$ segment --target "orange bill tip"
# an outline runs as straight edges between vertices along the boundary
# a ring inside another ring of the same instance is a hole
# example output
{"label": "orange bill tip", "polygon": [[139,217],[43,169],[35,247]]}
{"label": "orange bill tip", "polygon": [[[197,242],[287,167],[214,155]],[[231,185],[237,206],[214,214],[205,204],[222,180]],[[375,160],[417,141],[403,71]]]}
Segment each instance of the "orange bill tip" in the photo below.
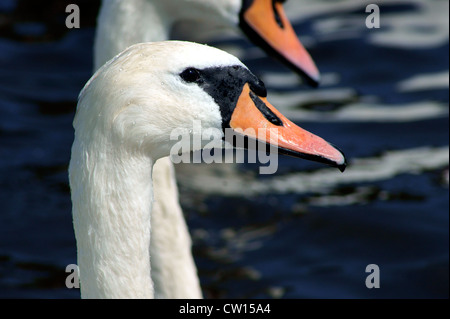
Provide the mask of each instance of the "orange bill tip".
{"label": "orange bill tip", "polygon": [[318,86],[320,79],[320,74],[316,65],[310,55],[299,40],[286,14],[281,1],[271,0],[253,0],[249,6],[242,11],[241,16],[241,27],[250,39],[256,40],[255,37],[260,37],[259,45],[274,53],[282,60],[297,72],[305,76],[307,81],[313,86]]}
{"label": "orange bill tip", "polygon": [[[244,87],[230,120],[230,127],[234,130],[246,136],[257,140],[278,148],[279,153],[323,163],[339,168],[343,172],[346,167],[346,159],[342,152],[320,137],[313,134],[303,129],[295,124],[284,116],[264,98],[257,97],[250,89],[247,83]],[[257,132],[263,129],[263,135]]]}

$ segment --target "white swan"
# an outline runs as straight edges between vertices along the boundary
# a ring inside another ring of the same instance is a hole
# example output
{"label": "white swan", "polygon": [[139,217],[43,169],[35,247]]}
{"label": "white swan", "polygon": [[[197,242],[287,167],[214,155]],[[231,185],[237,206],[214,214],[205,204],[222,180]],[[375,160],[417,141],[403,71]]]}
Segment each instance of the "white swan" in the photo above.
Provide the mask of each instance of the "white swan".
{"label": "white swan", "polygon": [[[169,155],[171,149],[177,141],[170,140],[171,130],[178,128],[192,130],[193,120],[199,120],[204,128],[210,127],[222,132],[223,128],[242,129],[264,127],[277,129],[280,149],[293,155],[327,163],[341,169],[345,168],[345,159],[342,153],[320,138],[301,129],[281,115],[266,99],[264,85],[236,58],[222,51],[207,46],[186,42],[169,41],[133,45],[97,71],[80,94],[74,123],[75,135],[69,169],[69,175],[73,206],[73,219],[77,244],[82,298],[154,298],[154,288],[151,273],[150,253],[152,198],[152,166],[157,159]],[[192,285],[189,278],[179,278],[181,287]]]}
{"label": "white swan", "polygon": [[168,40],[173,26],[177,23],[183,21],[189,21],[193,24],[200,23],[208,28],[233,27],[238,27],[246,34],[249,39],[282,61],[302,76],[312,85],[317,85],[320,80],[320,74],[314,62],[299,40],[284,11],[283,4],[286,0],[155,0],[103,0],[99,16],[94,50],[95,54],[94,60],[96,69],[118,53],[133,44],[144,42],[151,42]]}
{"label": "white swan", "polygon": [[[274,0],[122,0],[103,0],[99,17],[94,50],[95,69],[101,67],[104,63],[129,46],[136,43],[168,40],[172,26],[181,21],[200,22],[218,27],[239,27],[248,37],[267,51],[278,57],[300,74],[305,75],[313,85],[319,81],[319,73],[314,63],[299,41],[283,10],[282,1]],[[196,268],[191,251],[191,240],[178,199],[178,192],[173,165],[168,158],[162,158],[156,162],[153,171],[153,181],[155,202],[152,217],[152,229],[151,256],[152,276],[155,288],[155,296],[159,298],[201,298],[202,294]],[[188,280],[189,285],[181,284]]]}

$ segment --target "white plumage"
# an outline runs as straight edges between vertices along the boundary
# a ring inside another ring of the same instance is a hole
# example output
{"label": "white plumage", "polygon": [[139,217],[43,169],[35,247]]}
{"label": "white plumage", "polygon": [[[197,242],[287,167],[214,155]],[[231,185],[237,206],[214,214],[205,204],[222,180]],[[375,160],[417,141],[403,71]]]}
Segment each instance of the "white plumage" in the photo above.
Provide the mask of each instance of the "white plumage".
{"label": "white plumage", "polygon": [[[104,0],[102,6],[98,21],[94,51],[94,66],[96,70],[107,61],[126,48],[136,43],[161,41],[169,39],[170,31],[173,25],[179,21],[191,20],[214,23],[216,25],[237,26],[241,0],[184,0],[180,1],[166,0]],[[154,165],[153,176],[154,193],[155,201],[152,217],[152,240],[151,244],[152,266],[152,277],[155,284],[155,297],[160,298],[201,298],[202,294],[196,268],[191,251],[191,240],[179,201],[174,167],[169,158],[162,158]],[[182,284],[183,280],[190,280],[190,287]]]}
{"label": "white plumage", "polygon": [[[137,43],[163,41],[169,38],[172,27],[179,22],[190,21],[194,24],[208,25],[208,31],[213,27],[237,27],[240,22],[240,16],[244,0],[103,0],[99,17],[94,50],[95,69],[100,68],[104,63],[129,46]],[[162,157],[153,165],[153,195],[155,199],[150,221],[140,220],[140,226],[151,228],[150,260],[151,255],[151,278],[154,288],[154,298],[201,298],[202,294],[196,268],[191,251],[191,240],[178,199],[178,192],[173,164],[168,157]],[[100,118],[108,117],[110,122],[116,117],[121,118],[122,109],[133,110],[136,117],[131,124],[124,122],[122,127],[124,135],[125,128],[137,134],[142,132],[139,123],[145,120],[145,114],[151,115],[154,122],[146,122],[159,136],[152,136],[155,142],[164,135],[177,119],[178,114],[170,109],[165,113],[140,113],[142,109],[129,107],[116,101],[116,92],[112,92],[113,87],[123,93],[122,98],[128,97],[127,104],[136,105],[148,94],[143,88],[148,86],[135,86],[131,92],[127,90],[128,81],[126,77],[104,80],[98,80],[94,79],[95,85],[89,85],[81,95],[79,108],[107,101],[108,107],[117,106],[121,109],[106,112],[97,107],[96,116]],[[167,67],[168,56],[152,55],[154,69],[152,74],[146,74],[141,80],[148,84],[154,84],[159,80],[160,90],[152,93],[154,98],[161,100],[168,95],[187,106],[189,102],[182,97],[171,94],[171,82],[155,78],[156,74],[163,76],[164,72],[157,73],[157,67]],[[232,60],[237,63],[236,58],[215,52],[222,58],[212,61],[208,59],[200,61],[198,53],[193,52],[191,57],[186,54],[172,56],[171,67],[185,61],[204,63],[212,62],[228,64]],[[299,51],[290,56],[301,69],[304,56],[303,50],[292,30],[286,29],[277,31],[289,32]],[[75,123],[79,126],[78,135],[90,132],[90,125],[98,118],[86,117],[81,121],[78,114]],[[105,67],[109,72],[127,72],[137,79],[141,67],[137,64],[119,71],[112,63]],[[266,8],[265,13],[269,19],[275,19],[272,4],[268,5],[271,0],[257,0],[252,3]],[[115,170],[114,165],[106,168],[93,163],[106,155],[93,148],[93,154],[97,154],[99,158],[85,158],[86,164],[105,169]],[[190,106],[194,113],[201,99],[207,104],[211,102],[211,97],[205,95],[197,88],[197,98]],[[129,140],[129,147],[148,147],[144,140]],[[96,139],[99,145],[109,145],[104,134],[97,134]],[[164,153],[163,146],[159,145],[158,149],[152,149],[153,160],[159,157],[159,152]],[[213,109],[209,111],[208,118],[201,119],[207,122],[218,116]],[[311,69],[312,60],[306,55],[304,67]],[[121,243],[116,241],[105,244],[112,249]],[[117,296],[111,292],[103,296]],[[151,123],[166,124],[157,126]],[[132,181],[133,172],[129,174]],[[97,100],[92,96],[98,96]],[[283,51],[282,47],[277,49]]]}
{"label": "white plumage", "polygon": [[[176,128],[192,129],[192,120],[201,120],[202,126],[221,129],[222,122],[219,107],[209,95],[197,86],[184,82],[179,75],[186,67],[205,68],[211,66],[243,65],[236,58],[222,51],[207,46],[184,42],[160,42],[134,45],[105,65],[91,79],[81,93],[74,123],[75,135],[69,171],[72,194],[74,226],[77,242],[82,298],[151,298],[155,296],[152,279],[150,261],[153,256],[149,253],[151,231],[152,183],[151,173],[154,162],[161,157],[168,156],[170,149],[176,141],[170,141],[170,131]],[[198,278],[178,276],[173,280],[178,283],[172,297],[186,297],[192,295],[198,284]],[[172,239],[179,234],[175,231],[167,235],[165,246],[177,253],[177,241]],[[187,266],[183,251],[178,253],[181,257],[172,260],[175,268],[181,269]],[[172,220],[169,214],[166,222],[170,225]]]}

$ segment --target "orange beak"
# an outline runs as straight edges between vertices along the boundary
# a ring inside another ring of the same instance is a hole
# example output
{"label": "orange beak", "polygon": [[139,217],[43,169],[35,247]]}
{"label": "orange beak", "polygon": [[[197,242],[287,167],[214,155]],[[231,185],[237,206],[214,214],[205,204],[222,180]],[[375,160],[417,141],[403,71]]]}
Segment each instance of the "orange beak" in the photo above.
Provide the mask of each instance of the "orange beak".
{"label": "orange beak", "polygon": [[241,12],[240,19],[240,27],[249,38],[265,50],[279,58],[295,71],[305,77],[309,84],[313,86],[318,86],[320,79],[320,74],[314,62],[309,54],[299,40],[293,28],[286,15],[282,4],[283,0],[244,0],[244,6]]}
{"label": "orange beak", "polygon": [[339,168],[343,172],[346,167],[346,159],[342,152],[337,149],[321,138],[299,127],[285,117],[269,103],[266,98],[259,97],[250,90],[249,84],[245,84],[236,106],[231,116],[229,125],[235,131],[249,138],[277,147],[280,153],[323,163]]}

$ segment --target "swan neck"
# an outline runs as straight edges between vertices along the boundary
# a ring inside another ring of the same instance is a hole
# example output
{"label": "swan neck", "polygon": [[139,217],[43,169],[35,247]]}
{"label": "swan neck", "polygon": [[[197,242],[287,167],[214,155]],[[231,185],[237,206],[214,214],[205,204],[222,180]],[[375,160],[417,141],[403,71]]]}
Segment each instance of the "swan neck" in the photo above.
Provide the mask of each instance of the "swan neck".
{"label": "swan neck", "polygon": [[75,139],[72,151],[72,157],[69,169],[70,182],[72,194],[74,227],[77,244],[81,294],[82,298],[154,298],[153,286],[150,274],[150,221],[152,201],[152,192],[151,173],[153,161],[147,157],[131,155],[123,150],[118,151],[104,145],[87,145]]}
{"label": "swan neck", "polygon": [[168,39],[171,27],[173,22],[162,6],[163,1],[135,0],[131,1],[115,0],[103,1],[99,14],[94,47],[95,64],[94,69],[96,70],[117,54],[133,44],[144,42],[149,42],[164,41]]}

